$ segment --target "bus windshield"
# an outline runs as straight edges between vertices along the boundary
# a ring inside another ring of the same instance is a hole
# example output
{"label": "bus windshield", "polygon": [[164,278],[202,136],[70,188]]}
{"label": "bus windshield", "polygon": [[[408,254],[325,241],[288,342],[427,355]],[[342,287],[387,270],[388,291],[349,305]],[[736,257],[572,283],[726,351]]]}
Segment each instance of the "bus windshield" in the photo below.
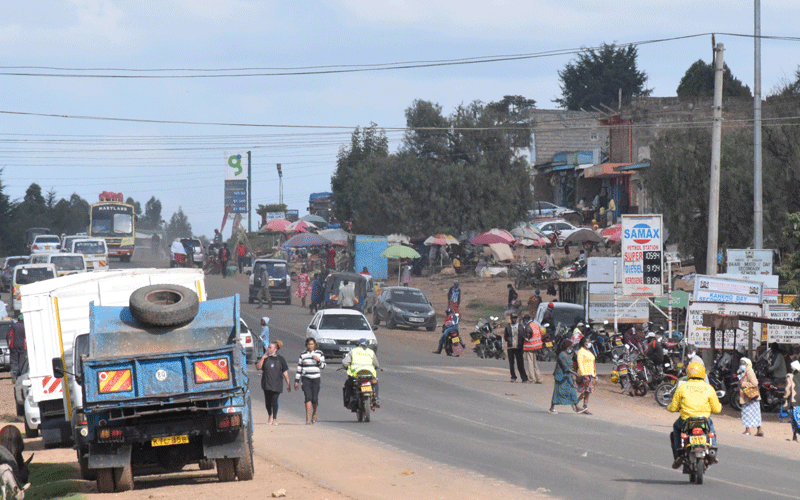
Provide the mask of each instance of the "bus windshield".
{"label": "bus windshield", "polygon": [[104,212],[95,210],[92,217],[92,235],[105,236],[131,235],[133,226],[132,215],[127,213],[111,212]]}

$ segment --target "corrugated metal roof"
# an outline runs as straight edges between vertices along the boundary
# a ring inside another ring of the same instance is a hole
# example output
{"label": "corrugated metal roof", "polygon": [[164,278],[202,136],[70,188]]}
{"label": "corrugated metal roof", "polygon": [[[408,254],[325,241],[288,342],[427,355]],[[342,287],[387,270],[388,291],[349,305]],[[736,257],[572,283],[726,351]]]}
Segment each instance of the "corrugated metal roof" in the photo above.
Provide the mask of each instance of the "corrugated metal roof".
{"label": "corrugated metal roof", "polygon": [[604,177],[615,177],[623,175],[631,175],[631,172],[616,171],[617,168],[631,165],[626,163],[602,163],[604,164],[594,165],[585,169],[584,172],[585,177],[589,178]]}

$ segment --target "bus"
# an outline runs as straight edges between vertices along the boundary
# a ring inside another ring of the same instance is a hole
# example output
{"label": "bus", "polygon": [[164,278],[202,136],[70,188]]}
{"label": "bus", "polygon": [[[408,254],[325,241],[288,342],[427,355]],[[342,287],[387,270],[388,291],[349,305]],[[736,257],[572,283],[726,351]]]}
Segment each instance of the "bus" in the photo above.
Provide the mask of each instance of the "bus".
{"label": "bus", "polygon": [[123,193],[112,193],[103,191],[99,198],[99,202],[90,205],[90,216],[89,237],[105,239],[109,257],[117,257],[123,262],[129,262],[133,254],[135,239],[135,220],[134,207],[123,202]]}

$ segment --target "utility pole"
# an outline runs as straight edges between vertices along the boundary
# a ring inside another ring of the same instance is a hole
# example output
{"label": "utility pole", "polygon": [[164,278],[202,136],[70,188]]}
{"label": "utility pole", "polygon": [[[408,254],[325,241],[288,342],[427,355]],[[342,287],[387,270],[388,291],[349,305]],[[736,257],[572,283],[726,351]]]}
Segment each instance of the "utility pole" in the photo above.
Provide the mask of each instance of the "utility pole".
{"label": "utility pole", "polygon": [[706,268],[706,275],[716,276],[717,272],[718,237],[719,217],[720,164],[721,148],[722,95],[723,75],[723,61],[724,47],[723,43],[718,43],[714,49],[715,71],[715,79],[713,109],[713,118],[711,152],[711,171],[709,188],[708,233]]}
{"label": "utility pole", "polygon": [[754,160],[754,249],[763,249],[763,216],[762,193],[762,159],[761,108],[761,33],[760,0],[754,0],[754,36]]}
{"label": "utility pole", "polygon": [[252,208],[251,199],[252,187],[251,164],[251,151],[247,151],[248,164],[247,185],[247,212],[248,228],[248,232],[252,232]]}
{"label": "utility pole", "polygon": [[279,162],[277,165],[276,163],[279,180],[279,204],[283,204],[283,196],[282,175],[282,170],[281,165]]}

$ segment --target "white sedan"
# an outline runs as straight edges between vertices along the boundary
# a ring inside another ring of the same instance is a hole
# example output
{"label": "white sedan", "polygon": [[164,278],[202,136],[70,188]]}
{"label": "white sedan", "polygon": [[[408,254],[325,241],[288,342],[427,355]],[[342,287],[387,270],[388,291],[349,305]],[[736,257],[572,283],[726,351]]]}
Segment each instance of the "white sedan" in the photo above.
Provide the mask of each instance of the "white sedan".
{"label": "white sedan", "polygon": [[371,327],[366,317],[360,311],[349,309],[325,309],[317,312],[311,321],[307,329],[307,337],[312,337],[317,341],[318,347],[326,357],[344,357],[350,350],[358,345],[358,341],[362,338],[367,340],[370,348],[377,352],[377,340],[373,332],[378,327]]}
{"label": "white sedan", "polygon": [[553,220],[555,221],[541,222],[534,225],[549,238],[555,231],[559,232],[557,243],[558,248],[563,247],[565,238],[579,229],[581,229],[563,220]]}

